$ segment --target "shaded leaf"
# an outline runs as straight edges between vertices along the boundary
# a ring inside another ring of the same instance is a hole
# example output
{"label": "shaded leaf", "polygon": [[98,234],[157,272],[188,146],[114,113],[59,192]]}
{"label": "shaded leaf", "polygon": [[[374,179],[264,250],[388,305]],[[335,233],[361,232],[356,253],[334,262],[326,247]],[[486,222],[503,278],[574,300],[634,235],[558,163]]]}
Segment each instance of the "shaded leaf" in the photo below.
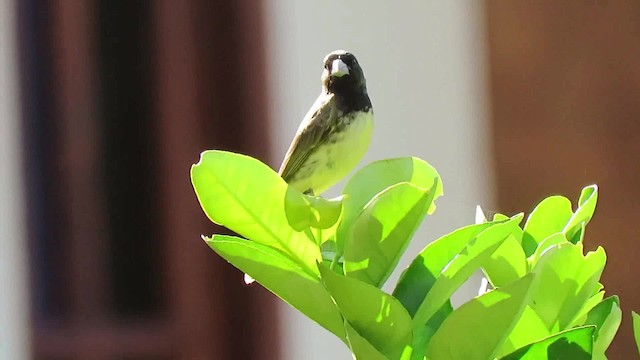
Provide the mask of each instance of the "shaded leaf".
{"label": "shaded leaf", "polygon": [[636,312],[632,311],[632,318],[633,326],[634,338],[639,352],[640,354],[640,316]]}
{"label": "shaded leaf", "polygon": [[603,290],[599,290],[598,292],[586,301],[578,316],[574,320],[571,326],[575,327],[576,326],[580,326],[585,325],[589,311],[590,311],[604,299],[605,292]]}
{"label": "shaded leaf", "polygon": [[526,346],[502,358],[501,360],[565,360],[569,359],[574,360],[591,360],[592,346],[592,337],[595,328],[592,326],[585,326],[561,332],[532,344]]}
{"label": "shaded leaf", "polygon": [[453,308],[449,300],[429,319],[429,321],[422,327],[413,330],[413,338],[412,347],[413,351],[411,360],[422,360],[428,350],[428,346],[433,336],[440,327],[446,318],[453,312]]}
{"label": "shaded leaf", "polygon": [[596,207],[598,191],[597,185],[592,185],[584,188],[581,192],[578,203],[578,208],[569,221],[563,230],[570,242],[577,243],[582,237],[583,232],[582,229],[591,219]]}
{"label": "shaded leaf", "polygon": [[620,325],[622,318],[622,314],[617,296],[612,296],[605,299],[589,311],[585,325],[593,325],[597,327],[594,333],[593,359],[606,359],[605,352],[611,343]]}
{"label": "shaded leaf", "polygon": [[491,284],[495,287],[504,286],[522,277],[526,274],[528,265],[526,257],[519,240],[511,234],[496,250],[483,265],[483,270]]}
{"label": "shaded leaf", "polygon": [[365,339],[357,333],[358,332],[345,320],[344,325],[347,336],[348,344],[353,356],[355,360],[388,360],[388,358],[382,354]]}
{"label": "shaded leaf", "polygon": [[410,315],[414,315],[423,300],[431,289],[437,278],[449,262],[458,254],[464,250],[465,246],[473,240],[478,234],[494,225],[505,221],[498,221],[467,226],[457,230],[438,239],[429,244],[413,261],[410,265],[401,275],[393,294],[405,307]]}
{"label": "shaded leaf", "polygon": [[567,329],[575,318],[579,315],[587,300],[598,292],[599,280],[606,261],[605,251],[600,247],[595,251],[589,252],[586,256],[582,254],[582,244],[561,243],[550,248],[543,254],[532,271],[539,274],[540,280],[539,286],[534,291],[532,307],[546,324],[548,329],[554,331]]}
{"label": "shaded leaf", "polygon": [[[522,214],[518,214],[505,223],[496,224],[485,230],[474,238],[449,262],[438,276],[430,289],[421,303],[413,318],[413,325],[414,329],[423,326],[449,299],[454,292],[477,270],[482,266],[496,249],[514,232],[522,218]],[[452,243],[459,240],[448,238]]]}

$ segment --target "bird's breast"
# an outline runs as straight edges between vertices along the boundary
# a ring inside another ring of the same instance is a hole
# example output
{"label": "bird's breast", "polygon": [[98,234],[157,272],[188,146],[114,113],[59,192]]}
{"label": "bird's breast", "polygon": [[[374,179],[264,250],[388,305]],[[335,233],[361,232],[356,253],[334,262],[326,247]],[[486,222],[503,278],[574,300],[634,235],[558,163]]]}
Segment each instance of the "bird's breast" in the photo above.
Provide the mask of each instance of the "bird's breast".
{"label": "bird's breast", "polygon": [[304,165],[308,164],[313,175],[308,178],[314,183],[309,185],[319,194],[349,174],[358,164],[368,149],[371,139],[373,131],[373,114],[371,110],[365,112],[356,112],[351,116],[343,117],[339,123],[335,124],[336,128],[309,158]]}

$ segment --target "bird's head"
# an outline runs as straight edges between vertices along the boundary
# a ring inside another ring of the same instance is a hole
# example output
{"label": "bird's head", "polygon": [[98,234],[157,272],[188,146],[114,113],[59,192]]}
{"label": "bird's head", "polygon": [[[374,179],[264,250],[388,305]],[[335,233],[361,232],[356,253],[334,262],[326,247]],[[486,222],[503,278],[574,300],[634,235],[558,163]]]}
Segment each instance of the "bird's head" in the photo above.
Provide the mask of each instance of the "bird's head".
{"label": "bird's head", "polygon": [[366,93],[366,82],[363,71],[354,55],[344,50],[337,50],[328,54],[324,60],[324,70],[322,76],[322,83],[324,88],[327,92],[340,94],[341,93],[362,91]]}

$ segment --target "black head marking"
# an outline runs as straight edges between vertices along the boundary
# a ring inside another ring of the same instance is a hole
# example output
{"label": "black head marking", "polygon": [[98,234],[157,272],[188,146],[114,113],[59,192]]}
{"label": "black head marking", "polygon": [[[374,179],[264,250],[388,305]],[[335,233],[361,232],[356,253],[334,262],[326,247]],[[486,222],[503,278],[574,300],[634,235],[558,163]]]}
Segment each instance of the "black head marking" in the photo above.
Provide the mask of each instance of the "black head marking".
{"label": "black head marking", "polygon": [[[327,55],[324,60],[324,71],[322,76],[322,80],[324,91],[334,94],[338,99],[339,104],[345,111],[360,110],[368,110],[371,106],[366,87],[366,80],[363,71],[354,55],[346,51],[338,50]],[[341,68],[346,64],[347,72],[333,73],[336,68]],[[335,63],[338,59],[341,63]]]}

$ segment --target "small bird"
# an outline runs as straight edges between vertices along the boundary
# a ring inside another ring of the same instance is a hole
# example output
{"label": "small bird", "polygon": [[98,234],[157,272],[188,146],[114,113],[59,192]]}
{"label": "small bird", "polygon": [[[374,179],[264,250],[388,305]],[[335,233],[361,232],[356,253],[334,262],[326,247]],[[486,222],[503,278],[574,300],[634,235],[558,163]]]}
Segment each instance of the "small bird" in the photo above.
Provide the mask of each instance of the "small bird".
{"label": "small bird", "polygon": [[354,55],[343,50],[330,52],[324,59],[324,70],[321,77],[322,83],[322,92],[303,119],[280,167],[279,174],[290,186],[308,195],[318,195],[337,183],[356,167],[368,149],[373,131],[373,112],[371,102],[367,93],[365,76]]}

